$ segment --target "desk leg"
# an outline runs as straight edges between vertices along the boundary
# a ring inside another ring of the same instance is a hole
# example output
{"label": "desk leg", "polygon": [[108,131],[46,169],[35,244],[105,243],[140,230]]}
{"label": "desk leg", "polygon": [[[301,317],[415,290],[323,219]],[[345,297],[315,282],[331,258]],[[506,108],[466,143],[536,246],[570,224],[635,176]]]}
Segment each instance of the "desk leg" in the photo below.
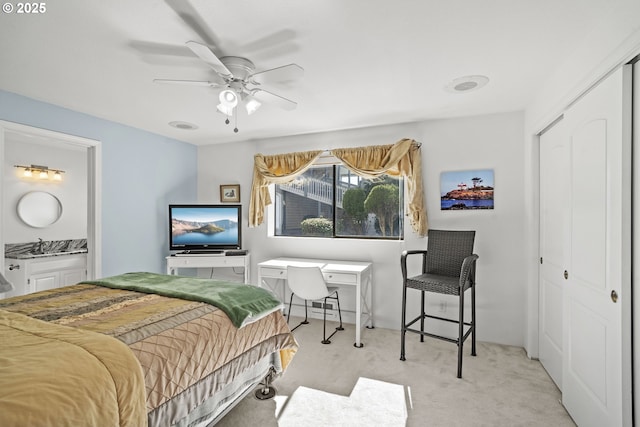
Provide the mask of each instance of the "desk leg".
{"label": "desk leg", "polygon": [[372,273],[370,269],[366,278],[366,283],[364,291],[364,303],[366,310],[368,314],[368,319],[369,325],[365,327],[369,329],[374,329],[374,318],[372,298],[373,298],[372,293]]}
{"label": "desk leg", "polygon": [[370,324],[366,326],[369,330],[374,328],[373,320],[372,301],[372,288],[371,290],[372,280],[371,271],[369,270],[367,274],[358,278],[356,286],[356,341],[353,346],[357,348],[361,348],[365,345],[361,341],[362,320],[363,308],[364,307],[368,316],[367,322]]}
{"label": "desk leg", "polygon": [[[264,278],[259,273],[258,280],[258,286],[270,290],[277,296],[280,294],[279,298],[284,305],[288,304],[284,296],[286,296],[285,279],[273,278],[269,278],[275,280],[273,287],[267,280],[269,279]],[[277,288],[281,288],[279,293]],[[284,308],[282,309],[286,312]]]}
{"label": "desk leg", "polygon": [[363,344],[361,341],[361,330],[362,324],[361,326],[362,308],[362,279],[361,275],[358,279],[356,286],[356,320],[355,318],[356,324],[356,340],[353,346],[357,348],[362,348]]}

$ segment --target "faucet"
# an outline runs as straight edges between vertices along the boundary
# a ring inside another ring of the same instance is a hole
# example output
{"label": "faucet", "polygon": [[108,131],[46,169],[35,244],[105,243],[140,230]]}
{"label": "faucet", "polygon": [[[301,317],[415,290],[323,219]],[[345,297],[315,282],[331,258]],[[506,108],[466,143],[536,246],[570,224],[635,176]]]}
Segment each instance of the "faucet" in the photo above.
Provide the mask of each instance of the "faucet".
{"label": "faucet", "polygon": [[31,252],[37,254],[42,254],[44,253],[43,246],[43,240],[42,238],[38,238],[39,241],[38,242],[34,242]]}

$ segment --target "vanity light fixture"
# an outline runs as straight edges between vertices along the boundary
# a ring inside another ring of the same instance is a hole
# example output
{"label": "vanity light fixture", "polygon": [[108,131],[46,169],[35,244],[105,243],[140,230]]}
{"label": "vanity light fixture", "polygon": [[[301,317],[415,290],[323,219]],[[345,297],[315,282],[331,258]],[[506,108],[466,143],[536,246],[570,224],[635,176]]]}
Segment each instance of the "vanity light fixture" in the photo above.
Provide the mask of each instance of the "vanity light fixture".
{"label": "vanity light fixture", "polygon": [[[24,166],[26,165],[14,165],[15,168],[23,169],[23,172],[22,176],[26,178],[31,178],[37,176],[38,178],[43,180],[48,179],[56,181],[62,181],[62,175],[65,171],[57,169],[51,169],[47,166],[39,165],[32,165]],[[53,175],[49,175],[49,172],[53,172]]]}

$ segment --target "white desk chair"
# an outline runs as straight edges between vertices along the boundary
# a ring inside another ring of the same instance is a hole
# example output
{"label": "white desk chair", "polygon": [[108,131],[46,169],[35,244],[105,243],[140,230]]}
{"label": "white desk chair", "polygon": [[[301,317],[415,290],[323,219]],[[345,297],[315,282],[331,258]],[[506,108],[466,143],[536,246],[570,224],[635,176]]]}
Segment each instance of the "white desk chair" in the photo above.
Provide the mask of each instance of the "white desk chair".
{"label": "white desk chair", "polygon": [[[325,280],[319,267],[301,267],[287,266],[287,282],[290,289],[292,291],[287,319],[288,324],[291,311],[291,307],[294,294],[305,301],[305,320],[292,329],[292,331],[304,324],[308,324],[307,309],[307,300],[323,300],[324,317],[323,320],[323,344],[331,344],[330,338],[338,331],[344,330],[342,322],[338,292],[339,287],[327,287]],[[326,335],[326,299],[336,299],[337,302],[340,324],[332,334],[328,337]]]}

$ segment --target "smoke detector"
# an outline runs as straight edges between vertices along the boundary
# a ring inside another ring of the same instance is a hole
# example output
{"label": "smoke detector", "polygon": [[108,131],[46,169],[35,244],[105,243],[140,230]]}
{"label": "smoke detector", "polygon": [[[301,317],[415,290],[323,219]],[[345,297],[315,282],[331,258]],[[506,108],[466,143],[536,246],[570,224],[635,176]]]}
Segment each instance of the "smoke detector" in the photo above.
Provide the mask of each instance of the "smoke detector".
{"label": "smoke detector", "polygon": [[446,90],[450,92],[457,93],[464,93],[473,91],[481,88],[487,84],[489,80],[486,76],[478,75],[471,75],[458,78],[452,81],[446,86]]}

